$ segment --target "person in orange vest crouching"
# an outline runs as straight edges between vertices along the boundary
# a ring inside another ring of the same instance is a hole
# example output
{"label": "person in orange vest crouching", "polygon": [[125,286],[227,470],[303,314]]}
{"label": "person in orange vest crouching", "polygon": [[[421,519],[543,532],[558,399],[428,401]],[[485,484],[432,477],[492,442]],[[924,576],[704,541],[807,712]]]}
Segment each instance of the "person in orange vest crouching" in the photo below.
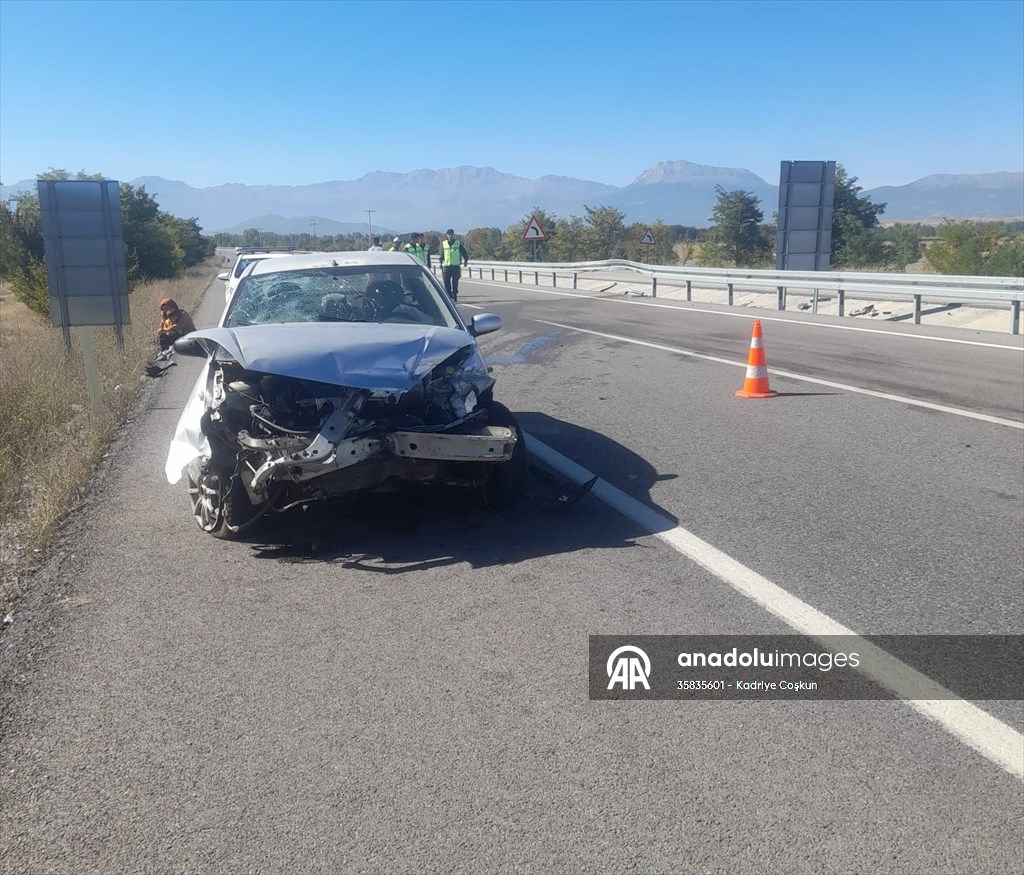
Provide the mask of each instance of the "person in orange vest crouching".
{"label": "person in orange vest crouching", "polygon": [[173,299],[166,297],[160,301],[161,320],[158,335],[158,340],[161,351],[168,351],[176,340],[196,330],[195,324],[187,311],[181,309]]}

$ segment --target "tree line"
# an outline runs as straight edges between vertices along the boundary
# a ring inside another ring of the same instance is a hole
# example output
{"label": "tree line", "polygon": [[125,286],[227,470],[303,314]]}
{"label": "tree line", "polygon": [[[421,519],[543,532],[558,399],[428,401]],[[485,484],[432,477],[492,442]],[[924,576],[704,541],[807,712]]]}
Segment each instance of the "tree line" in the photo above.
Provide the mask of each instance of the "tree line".
{"label": "tree line", "polygon": [[[215,246],[213,239],[203,235],[196,218],[183,219],[160,210],[157,202],[144,188],[121,183],[119,187],[122,226],[129,286],[148,280],[175,278],[189,267],[200,263],[213,254]],[[0,276],[9,284],[16,298],[44,317],[49,317],[49,297],[39,199],[35,192],[14,196],[10,204],[0,202]],[[71,173],[57,169],[40,175],[40,179],[102,180],[102,174]]]}
{"label": "tree line", "polygon": [[[872,203],[870,197],[861,195],[862,189],[841,165],[837,165],[833,209],[831,267],[836,270],[852,269],[857,270],[902,271],[922,258],[929,270],[938,274],[1017,276],[1024,274],[1024,235],[1019,222],[1009,226],[1000,222],[945,222],[938,227],[911,223],[882,227],[879,220],[887,205]],[[740,191],[727,192],[719,187],[712,225],[698,247],[695,262],[703,266],[775,267],[776,225],[764,225],[758,199],[748,192]]]}
{"label": "tree line", "polygon": [[[536,244],[538,261],[559,262],[586,261],[618,258],[655,264],[675,264],[679,260],[674,246],[682,240],[697,241],[702,229],[656,222],[651,225],[637,224],[625,225],[623,212],[611,207],[585,208],[586,218],[573,217],[563,221],[539,207],[532,213],[549,238]],[[241,234],[218,233],[214,235],[217,246],[284,248],[314,251],[345,251],[367,249],[367,234],[323,235],[315,237],[309,233],[283,234],[249,228]],[[472,229],[460,236],[474,259],[516,261],[533,261],[533,244],[521,239],[531,217],[527,216],[505,230],[489,227]],[[443,231],[425,231],[425,239],[433,254],[439,253]],[[649,229],[656,243],[648,246],[640,242]]]}

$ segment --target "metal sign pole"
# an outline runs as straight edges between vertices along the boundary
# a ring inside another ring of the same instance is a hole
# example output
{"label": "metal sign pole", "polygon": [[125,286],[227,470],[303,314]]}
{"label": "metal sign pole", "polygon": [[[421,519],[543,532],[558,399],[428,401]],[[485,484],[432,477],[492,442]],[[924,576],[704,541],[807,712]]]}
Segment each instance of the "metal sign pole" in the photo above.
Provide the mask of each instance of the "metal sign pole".
{"label": "metal sign pole", "polygon": [[[66,355],[70,357],[72,352],[69,309],[66,291],[65,266],[62,252],[58,249],[56,269],[57,288],[61,325]],[[47,188],[47,204],[56,205],[55,181],[37,181],[37,191],[44,183]],[[52,215],[56,237],[61,238],[59,210],[53,209]]]}
{"label": "metal sign pole", "polygon": [[102,387],[93,344],[91,327],[81,327],[76,329],[82,353],[83,361],[88,392],[94,416],[99,418],[103,411],[102,400]]}
{"label": "metal sign pole", "polygon": [[60,294],[59,302],[62,315],[62,320],[61,325],[65,349],[65,353],[69,358],[72,353],[71,334],[69,320],[67,298],[64,289],[63,281],[59,283]]}
{"label": "metal sign pole", "polygon": [[107,263],[110,287],[112,298],[115,334],[119,350],[123,352],[124,348],[124,340],[123,331],[124,315],[122,311],[122,302],[115,276],[115,267],[116,261],[113,249],[113,230],[111,218],[110,192],[107,183],[103,182],[100,189],[104,226],[108,255]]}

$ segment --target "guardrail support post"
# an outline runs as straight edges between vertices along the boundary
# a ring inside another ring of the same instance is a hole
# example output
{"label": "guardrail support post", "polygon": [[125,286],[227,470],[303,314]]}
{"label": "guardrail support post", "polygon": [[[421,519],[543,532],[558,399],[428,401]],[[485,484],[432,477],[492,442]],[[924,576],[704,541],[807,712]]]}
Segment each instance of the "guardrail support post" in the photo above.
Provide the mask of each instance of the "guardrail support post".
{"label": "guardrail support post", "polygon": [[845,292],[841,289],[837,289],[838,313],[840,317],[844,316],[845,302]]}
{"label": "guardrail support post", "polygon": [[507,284],[508,280],[508,272],[507,267],[504,271],[504,280]]}
{"label": "guardrail support post", "polygon": [[728,305],[731,306],[733,305],[733,297],[734,299],[733,290],[733,284],[728,282],[727,287],[727,293]]}
{"label": "guardrail support post", "polygon": [[539,285],[539,272],[535,270],[534,275],[535,281],[535,285]]}
{"label": "guardrail support post", "polygon": [[493,267],[491,270],[491,280],[494,281],[495,277],[495,271]]}
{"label": "guardrail support post", "polygon": [[1011,310],[1012,320],[1011,333],[1014,335],[1020,334],[1019,321],[1020,323],[1021,301],[1011,301]]}
{"label": "guardrail support post", "polygon": [[686,301],[689,302],[692,300],[692,281],[688,279],[686,281]]}
{"label": "guardrail support post", "polygon": [[813,292],[812,309],[812,313],[816,315],[818,311],[819,295],[819,289],[815,288]]}
{"label": "guardrail support post", "polygon": [[652,277],[652,297],[655,298],[657,297],[657,277]]}
{"label": "guardrail support post", "polygon": [[572,286],[573,290],[577,290],[577,281],[578,275],[575,271],[573,274],[573,284]]}
{"label": "guardrail support post", "polygon": [[519,269],[519,283],[522,284],[523,282],[523,271]]}
{"label": "guardrail support post", "polygon": [[777,309],[781,311],[785,309],[784,294],[784,288],[780,286],[776,288],[777,294]]}
{"label": "guardrail support post", "polygon": [[919,325],[921,321],[921,310],[922,296],[918,294],[913,295],[914,303],[914,324]]}
{"label": "guardrail support post", "polygon": [[557,288],[557,274],[553,270],[552,275],[552,282],[553,288]]}

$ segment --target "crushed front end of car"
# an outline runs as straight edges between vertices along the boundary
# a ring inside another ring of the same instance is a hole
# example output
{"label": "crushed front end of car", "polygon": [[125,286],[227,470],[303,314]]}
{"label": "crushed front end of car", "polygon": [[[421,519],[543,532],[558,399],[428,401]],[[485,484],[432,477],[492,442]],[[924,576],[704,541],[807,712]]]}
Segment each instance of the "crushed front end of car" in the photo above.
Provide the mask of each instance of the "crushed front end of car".
{"label": "crushed front end of car", "polygon": [[239,536],[266,515],[313,502],[430,483],[480,489],[492,506],[508,506],[521,496],[528,468],[522,437],[510,413],[492,399],[493,382],[471,336],[462,330],[410,325],[313,325],[208,329],[191,334],[176,347],[180,353],[209,357],[180,419],[165,470],[171,483],[186,475],[192,512],[201,528],[219,537]]}

